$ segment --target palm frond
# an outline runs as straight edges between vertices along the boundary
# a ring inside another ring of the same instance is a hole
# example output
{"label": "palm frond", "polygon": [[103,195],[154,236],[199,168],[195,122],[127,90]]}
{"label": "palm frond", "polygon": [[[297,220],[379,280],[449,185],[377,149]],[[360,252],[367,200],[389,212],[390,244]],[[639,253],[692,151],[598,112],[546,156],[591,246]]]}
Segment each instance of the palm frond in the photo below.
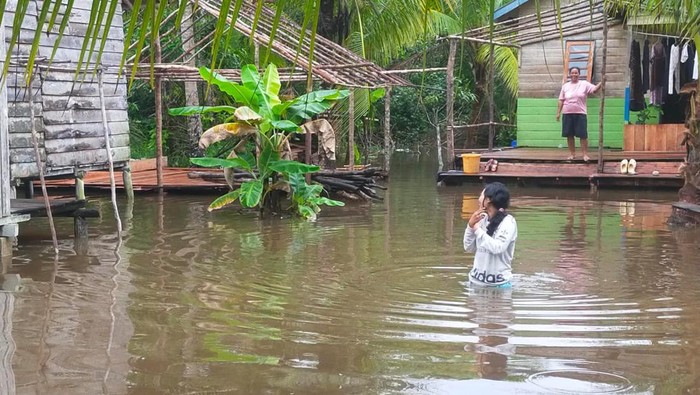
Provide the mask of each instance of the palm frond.
{"label": "palm frond", "polygon": [[[505,87],[514,95],[517,95],[519,83],[518,76],[518,62],[516,53],[512,48],[497,46],[494,47],[494,63],[497,76],[502,80]],[[477,61],[484,64],[488,62],[490,53],[489,49],[489,45],[483,45],[479,47],[477,54]]]}

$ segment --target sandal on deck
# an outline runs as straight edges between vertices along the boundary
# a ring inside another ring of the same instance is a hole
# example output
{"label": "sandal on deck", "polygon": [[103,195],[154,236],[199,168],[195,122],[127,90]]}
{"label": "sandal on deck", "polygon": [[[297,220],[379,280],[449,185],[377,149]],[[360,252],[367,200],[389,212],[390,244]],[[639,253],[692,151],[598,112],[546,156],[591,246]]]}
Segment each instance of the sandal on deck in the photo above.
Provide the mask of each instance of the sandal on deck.
{"label": "sandal on deck", "polygon": [[630,159],[628,163],[628,169],[627,173],[632,175],[636,174],[636,166],[637,164],[635,159]]}
{"label": "sandal on deck", "polygon": [[628,170],[628,161],[627,159],[623,159],[620,163],[620,173],[623,174],[627,174]]}
{"label": "sandal on deck", "polygon": [[587,163],[590,161],[590,157],[586,156],[583,156],[583,161]]}
{"label": "sandal on deck", "polygon": [[496,172],[498,167],[498,162],[497,160],[493,160],[493,162],[490,167],[490,171],[492,172]]}
{"label": "sandal on deck", "polygon": [[489,159],[485,164],[484,169],[485,172],[489,172],[491,171],[491,167],[493,163],[494,160],[493,159]]}
{"label": "sandal on deck", "polygon": [[571,161],[575,159],[576,158],[572,155],[568,156],[566,159],[567,161]]}

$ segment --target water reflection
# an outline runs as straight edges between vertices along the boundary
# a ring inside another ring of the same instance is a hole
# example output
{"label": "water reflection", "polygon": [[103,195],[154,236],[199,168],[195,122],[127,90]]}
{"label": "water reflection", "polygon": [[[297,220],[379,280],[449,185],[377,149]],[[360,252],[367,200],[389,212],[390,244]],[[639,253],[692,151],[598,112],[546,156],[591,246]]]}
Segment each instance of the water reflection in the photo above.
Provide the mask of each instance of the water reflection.
{"label": "water reflection", "polygon": [[620,389],[633,393],[675,393],[698,388],[700,317],[697,255],[699,230],[669,229],[664,222],[675,194],[643,193],[590,193],[586,191],[513,189],[512,212],[520,224],[512,291],[464,288],[472,257],[463,252],[461,240],[467,218],[475,208],[481,187],[435,188],[432,163],[416,164],[398,157],[390,189],[383,204],[355,203],[325,212],[316,223],[274,218],[262,220],[233,210],[207,213],[210,196],[139,196],[132,207],[121,201],[125,235],[116,255],[118,243],[108,198],[92,201],[104,217],[90,222],[90,243],[86,256],[74,253],[71,221],[58,223],[61,256],[54,261],[46,223],[37,221],[23,228],[20,246],[7,274],[22,278],[12,293],[11,335],[16,347],[11,365],[18,393],[83,394],[103,393],[157,394],[217,392],[249,393],[541,393],[564,383],[580,392]]}
{"label": "water reflection", "polygon": [[514,355],[516,351],[516,345],[508,343],[512,332],[511,326],[514,315],[513,310],[512,289],[493,289],[475,286],[469,286],[468,291],[470,305],[473,311],[473,321],[479,326],[471,331],[477,338],[477,343],[473,345],[473,350],[476,354],[476,360],[478,376],[485,379],[503,380],[508,377],[507,365],[509,357]]}

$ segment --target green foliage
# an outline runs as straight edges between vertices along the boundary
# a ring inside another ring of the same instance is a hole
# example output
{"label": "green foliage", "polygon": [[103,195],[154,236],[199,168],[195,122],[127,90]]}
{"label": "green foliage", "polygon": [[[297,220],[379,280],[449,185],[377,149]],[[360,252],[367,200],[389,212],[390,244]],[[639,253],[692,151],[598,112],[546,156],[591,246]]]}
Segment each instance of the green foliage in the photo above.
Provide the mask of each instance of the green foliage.
{"label": "green foliage", "polygon": [[663,110],[661,106],[657,105],[649,105],[645,108],[637,112],[636,113],[637,120],[636,123],[637,124],[643,125],[654,119],[658,120],[661,115],[663,115]]}
{"label": "green foliage", "polygon": [[[270,64],[261,77],[253,65],[245,65],[242,70],[242,84],[237,84],[206,68],[199,69],[202,78],[209,81],[231,97],[234,102],[244,106],[185,107],[169,109],[170,115],[193,115],[199,109],[203,113],[233,113],[225,123],[214,126],[205,132],[200,141],[207,143],[232,137],[251,138],[257,145],[259,155],[255,157],[249,154],[237,155],[233,152],[228,159],[214,158],[192,158],[191,163],[205,167],[221,167],[227,169],[240,169],[248,172],[252,180],[243,182],[239,188],[216,199],[209,207],[210,211],[222,208],[237,201],[245,208],[263,208],[270,201],[266,198],[270,192],[277,190],[290,190],[293,209],[304,218],[313,219],[320,210],[320,205],[342,205],[343,203],[320,196],[323,191],[321,184],[306,184],[303,175],[319,171],[319,167],[284,159],[282,154],[289,135],[298,132],[300,123],[330,108],[335,101],[348,96],[348,91],[330,90],[310,93],[283,103],[279,96],[281,84],[275,64]],[[254,133],[243,133],[244,129]]]}

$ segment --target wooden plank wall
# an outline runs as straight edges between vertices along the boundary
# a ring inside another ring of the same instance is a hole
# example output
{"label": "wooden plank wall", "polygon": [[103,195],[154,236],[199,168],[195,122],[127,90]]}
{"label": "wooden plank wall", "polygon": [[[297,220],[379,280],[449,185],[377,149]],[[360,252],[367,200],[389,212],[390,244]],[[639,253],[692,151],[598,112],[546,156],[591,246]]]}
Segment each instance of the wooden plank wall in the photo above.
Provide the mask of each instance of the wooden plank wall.
{"label": "wooden plank wall", "polygon": [[[561,137],[561,122],[557,122],[555,118],[558,102],[557,98],[532,98],[520,97],[518,101],[517,132],[517,141],[519,146],[536,147],[566,147],[566,139]],[[607,98],[605,102],[604,146],[612,148],[623,148],[624,103],[624,98]],[[598,147],[598,119],[600,100],[596,97],[592,97],[587,100],[588,112],[588,137],[590,147]]]}
{"label": "wooden plank wall", "polygon": [[[54,60],[55,70],[40,72],[32,87],[34,95],[35,125],[40,134],[40,150],[47,176],[73,175],[77,170],[106,168],[107,162],[101,117],[97,77],[91,71],[74,82],[74,71],[86,31],[92,2],[87,0],[76,0],[70,16],[70,22],[65,32]],[[120,5],[112,23],[101,62],[106,65],[104,79],[107,112],[114,162],[126,163],[130,157],[125,79],[117,84],[117,69],[123,48],[123,24]],[[38,173],[32,149],[29,98],[26,87],[24,70],[18,68],[11,71],[8,81],[8,92],[10,155],[12,178],[36,177]],[[27,56],[36,26],[36,16],[42,5],[41,1],[30,3],[22,28],[20,43],[13,50],[13,56]],[[17,0],[8,0],[4,17],[6,41],[8,41]],[[50,57],[57,34],[43,35],[38,57]],[[91,61],[96,60],[96,50]]]}

